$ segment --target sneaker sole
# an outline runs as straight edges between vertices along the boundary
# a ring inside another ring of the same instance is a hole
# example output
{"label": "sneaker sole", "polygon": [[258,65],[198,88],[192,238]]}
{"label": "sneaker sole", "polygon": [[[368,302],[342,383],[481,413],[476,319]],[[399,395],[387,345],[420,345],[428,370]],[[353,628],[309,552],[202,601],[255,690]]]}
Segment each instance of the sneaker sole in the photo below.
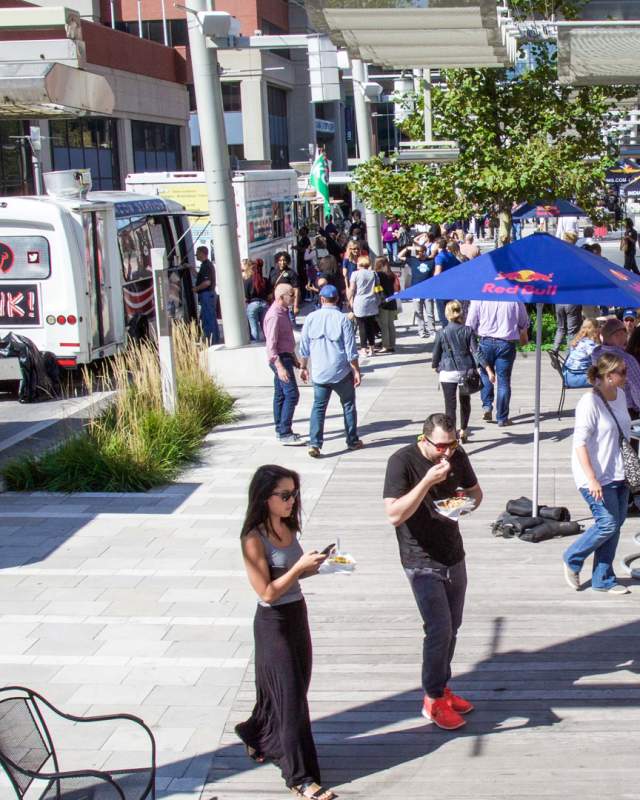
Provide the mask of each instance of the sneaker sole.
{"label": "sneaker sole", "polygon": [[440,723],[432,718],[423,708],[421,711],[421,715],[426,719],[434,724],[441,729],[446,730],[455,730],[460,728],[466,725],[466,721],[462,719],[459,724],[452,726],[445,726]]}

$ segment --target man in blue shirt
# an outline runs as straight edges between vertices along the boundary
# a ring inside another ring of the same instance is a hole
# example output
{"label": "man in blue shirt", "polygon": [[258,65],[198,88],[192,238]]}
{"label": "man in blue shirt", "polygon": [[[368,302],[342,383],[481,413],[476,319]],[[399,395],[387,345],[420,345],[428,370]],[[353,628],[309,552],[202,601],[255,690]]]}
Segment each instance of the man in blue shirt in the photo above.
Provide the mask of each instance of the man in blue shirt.
{"label": "man in blue shirt", "polygon": [[[448,248],[448,244],[446,238],[441,238],[437,243],[437,251],[435,255],[435,260],[434,277],[461,263]],[[448,300],[444,299],[439,299],[435,301],[438,312],[439,320],[443,329],[447,326],[448,322],[445,315],[445,308]]]}
{"label": "man in blue shirt", "polygon": [[354,329],[350,320],[337,308],[338,294],[337,288],[327,283],[319,292],[321,308],[306,317],[302,331],[299,346],[301,371],[299,376],[307,384],[309,377],[308,362],[311,357],[314,398],[310,419],[309,455],[314,458],[319,457],[323,442],[324,424],[327,406],[333,391],[337,393],[343,408],[347,448],[351,450],[359,450],[364,446],[357,433],[357,415],[355,399],[355,388],[360,385],[361,379]]}
{"label": "man in blue shirt", "polygon": [[[433,273],[434,263],[433,259],[429,256],[425,245],[418,245],[405,248],[398,254],[398,259],[406,264],[411,270],[411,287],[431,277]],[[434,300],[430,298],[417,298],[415,302],[414,320],[417,316],[418,328],[418,335],[422,338],[426,338],[435,333]]]}

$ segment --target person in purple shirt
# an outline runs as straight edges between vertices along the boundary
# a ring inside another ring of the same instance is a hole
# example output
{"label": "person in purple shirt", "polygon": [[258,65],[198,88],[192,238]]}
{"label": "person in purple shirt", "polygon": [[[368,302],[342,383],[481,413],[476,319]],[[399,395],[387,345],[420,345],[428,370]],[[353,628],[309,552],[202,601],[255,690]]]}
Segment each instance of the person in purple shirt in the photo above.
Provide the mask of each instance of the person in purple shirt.
{"label": "person in purple shirt", "polygon": [[493,371],[493,381],[484,366],[479,368],[482,382],[481,395],[483,410],[483,420],[491,422],[494,402],[494,384],[497,379],[496,418],[499,428],[513,424],[509,417],[509,410],[511,391],[511,374],[516,355],[516,343],[525,344],[528,340],[529,318],[524,303],[509,301],[474,301],[470,302],[465,324],[478,335],[479,347],[483,360]]}
{"label": "person in purple shirt", "polygon": [[400,229],[400,224],[396,218],[392,218],[392,221],[383,220],[381,227],[382,241],[388,257],[392,264],[396,262],[398,254],[398,233]]}
{"label": "person in purple shirt", "polygon": [[266,341],[266,349],[269,366],[274,374],[274,388],[273,413],[277,439],[284,445],[300,445],[305,444],[300,436],[292,431],[292,421],[296,406],[299,400],[299,393],[294,368],[299,366],[295,351],[295,342],[292,324],[289,315],[289,310],[295,299],[295,289],[291,284],[281,283],[274,288],[274,301],[265,315],[263,325]]}

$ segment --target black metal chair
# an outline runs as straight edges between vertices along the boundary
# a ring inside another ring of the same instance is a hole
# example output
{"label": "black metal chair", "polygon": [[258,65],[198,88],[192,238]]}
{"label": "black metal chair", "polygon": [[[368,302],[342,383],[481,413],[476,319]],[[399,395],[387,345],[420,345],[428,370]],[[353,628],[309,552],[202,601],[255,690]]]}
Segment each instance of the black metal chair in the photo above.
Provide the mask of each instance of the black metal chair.
{"label": "black metal chair", "polygon": [[[127,714],[80,717],[64,713],[39,694],[25,687],[9,686],[0,689],[0,761],[19,800],[27,794],[35,800],[143,800],[148,797],[155,800],[156,746],[152,732],[140,718]],[[140,769],[78,770],[60,771],[60,756],[64,753],[54,743],[46,719],[51,713],[57,717],[79,725],[101,722],[128,721],[137,725],[148,735],[150,748],[150,765]]]}
{"label": "black metal chair", "polygon": [[567,388],[570,389],[574,387],[567,387],[563,370],[563,367],[566,360],[558,352],[550,350],[551,351],[547,351],[549,355],[553,369],[559,374],[562,386],[558,411],[558,419],[560,419],[564,405]]}

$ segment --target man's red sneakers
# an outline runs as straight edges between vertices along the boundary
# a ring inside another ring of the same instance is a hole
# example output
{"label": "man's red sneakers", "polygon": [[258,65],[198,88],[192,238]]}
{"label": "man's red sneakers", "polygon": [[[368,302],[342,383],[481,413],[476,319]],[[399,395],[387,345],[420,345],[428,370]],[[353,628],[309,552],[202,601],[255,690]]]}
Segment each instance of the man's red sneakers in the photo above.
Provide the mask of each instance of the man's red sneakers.
{"label": "man's red sneakers", "polygon": [[467,724],[461,715],[454,710],[445,696],[433,700],[425,695],[422,711],[422,716],[432,721],[439,727],[446,730],[454,730]]}
{"label": "man's red sneakers", "polygon": [[466,714],[474,710],[474,706],[471,702],[460,696],[455,694],[447,687],[444,688],[444,696],[453,710],[459,714]]}

